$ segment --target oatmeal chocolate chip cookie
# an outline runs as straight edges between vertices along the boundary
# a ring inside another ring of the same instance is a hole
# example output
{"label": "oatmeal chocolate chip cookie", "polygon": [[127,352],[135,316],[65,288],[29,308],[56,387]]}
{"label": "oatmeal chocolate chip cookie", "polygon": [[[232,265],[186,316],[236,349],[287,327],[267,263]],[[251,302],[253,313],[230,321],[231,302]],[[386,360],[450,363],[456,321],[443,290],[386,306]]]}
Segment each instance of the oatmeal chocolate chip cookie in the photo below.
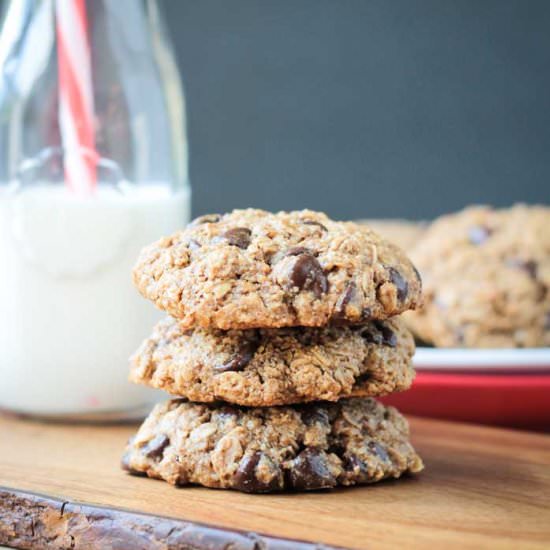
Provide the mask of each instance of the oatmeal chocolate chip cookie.
{"label": "oatmeal chocolate chip cookie", "polygon": [[414,332],[420,339],[440,347],[525,347],[550,346],[550,207],[517,205],[512,208],[497,210],[486,207],[472,207],[455,214],[444,216],[435,221],[411,253],[424,279],[424,308],[420,311],[406,314],[405,318]]}
{"label": "oatmeal chocolate chip cookie", "polygon": [[132,358],[131,381],[148,385],[194,401],[209,402],[220,400],[245,406],[270,406],[320,400],[335,401],[343,397],[356,396],[377,396],[408,389],[414,377],[412,362],[414,343],[410,333],[399,320],[372,321],[363,325],[316,328],[253,329],[224,331],[213,329],[183,329],[173,318],[166,318],[157,325],[151,337],[144,342]]}
{"label": "oatmeal chocolate chip cookie", "polygon": [[368,219],[366,220],[360,220],[356,223],[364,224],[384,238],[400,247],[403,251],[408,252],[415,246],[426,230],[428,226],[426,222],[397,219]]}
{"label": "oatmeal chocolate chip cookie", "polygon": [[232,489],[256,493],[276,491],[284,489],[309,490],[376,482],[385,478],[397,478],[406,472],[419,472],[424,466],[409,441],[409,431],[407,421],[392,407],[387,408],[372,399],[353,398],[335,403],[320,403],[290,407],[245,408],[199,404],[176,400],[157,405],[129,443],[122,461],[123,468],[133,473],[163,479],[174,485],[200,484],[208,487]]}
{"label": "oatmeal chocolate chip cookie", "polygon": [[420,300],[421,283],[415,268],[399,248],[383,239],[366,227],[349,222],[334,222],[324,214],[310,211],[269,213],[263,210],[234,210],[228,214],[203,216],[195,220],[184,230],[158,241],[143,250],[133,272],[134,283],[144,296],[179,320],[185,328],[195,327],[228,329],[269,328],[292,326],[323,326],[329,323],[359,323],[369,319],[384,319],[415,307]]}

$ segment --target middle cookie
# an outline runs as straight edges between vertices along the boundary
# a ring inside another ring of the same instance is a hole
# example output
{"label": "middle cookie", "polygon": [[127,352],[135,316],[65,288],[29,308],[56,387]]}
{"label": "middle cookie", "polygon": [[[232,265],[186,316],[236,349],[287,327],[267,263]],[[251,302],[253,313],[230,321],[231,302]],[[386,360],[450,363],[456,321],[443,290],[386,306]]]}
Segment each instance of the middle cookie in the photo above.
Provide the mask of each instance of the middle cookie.
{"label": "middle cookie", "polygon": [[166,391],[173,395],[200,402],[222,401],[252,407],[283,405],[320,400],[335,401],[345,397],[380,396],[408,389],[414,378],[412,359],[415,350],[412,336],[400,320],[373,321],[359,326],[234,330],[227,331],[198,329],[192,330],[182,329],[176,320],[169,317],[159,323],[131,359],[130,380]]}

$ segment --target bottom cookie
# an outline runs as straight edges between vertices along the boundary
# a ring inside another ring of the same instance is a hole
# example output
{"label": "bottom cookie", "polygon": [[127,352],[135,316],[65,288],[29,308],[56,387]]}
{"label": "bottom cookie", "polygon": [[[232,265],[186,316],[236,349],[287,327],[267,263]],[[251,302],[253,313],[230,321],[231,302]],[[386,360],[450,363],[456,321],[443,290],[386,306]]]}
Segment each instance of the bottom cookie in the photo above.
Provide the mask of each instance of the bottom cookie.
{"label": "bottom cookie", "polygon": [[212,405],[191,403],[183,400],[173,400],[157,405],[129,443],[121,464],[130,473],[162,479],[174,485],[200,484],[207,487],[233,489],[254,493],[262,493],[283,490],[311,490],[370,483],[387,478],[397,478],[406,472],[416,473],[423,469],[422,461],[409,442],[408,423],[396,409],[384,406],[371,398],[353,398],[334,403],[319,403],[296,406],[257,408],[244,408],[222,404]]}

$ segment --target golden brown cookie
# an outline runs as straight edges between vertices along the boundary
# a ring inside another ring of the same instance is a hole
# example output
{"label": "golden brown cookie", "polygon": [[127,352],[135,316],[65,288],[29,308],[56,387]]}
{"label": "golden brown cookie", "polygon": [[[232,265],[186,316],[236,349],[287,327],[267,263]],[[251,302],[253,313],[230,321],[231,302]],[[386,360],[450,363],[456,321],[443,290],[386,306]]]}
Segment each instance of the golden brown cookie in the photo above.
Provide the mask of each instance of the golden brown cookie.
{"label": "golden brown cookie", "polygon": [[409,441],[409,431],[407,421],[392,407],[385,407],[372,399],[355,398],[332,404],[314,404],[291,407],[245,408],[188,403],[182,400],[173,400],[156,406],[129,444],[122,461],[123,468],[133,473],[161,479],[175,485],[201,484],[208,487],[231,489],[255,493],[271,492],[286,489],[302,491],[376,482],[385,478],[397,478],[406,472],[419,472],[424,466]]}
{"label": "golden brown cookie", "polygon": [[434,222],[411,253],[424,281],[424,309],[404,316],[410,327],[420,339],[440,347],[527,347],[550,346],[550,207],[517,205],[511,208],[497,210],[487,207],[471,207],[455,214],[444,216]]}
{"label": "golden brown cookie", "polygon": [[408,389],[414,377],[412,362],[414,343],[410,333],[399,320],[375,321],[352,327],[257,329],[223,331],[214,329],[183,329],[173,318],[166,318],[157,325],[151,337],[146,340],[132,358],[131,381],[144,384],[193,401],[212,402],[220,400],[244,406],[269,406],[321,400],[335,401],[343,397],[358,396],[378,396]]}
{"label": "golden brown cookie", "polygon": [[204,216],[194,221],[184,230],[156,242],[142,251],[133,273],[134,283],[143,295],[181,322],[185,328],[197,327],[226,329],[269,328],[292,326],[324,326],[330,323],[359,323],[369,319],[384,319],[416,307],[420,300],[421,283],[415,268],[402,251],[367,228],[350,222],[334,222],[324,214],[310,211],[269,213],[261,210],[234,210],[230,214]]}

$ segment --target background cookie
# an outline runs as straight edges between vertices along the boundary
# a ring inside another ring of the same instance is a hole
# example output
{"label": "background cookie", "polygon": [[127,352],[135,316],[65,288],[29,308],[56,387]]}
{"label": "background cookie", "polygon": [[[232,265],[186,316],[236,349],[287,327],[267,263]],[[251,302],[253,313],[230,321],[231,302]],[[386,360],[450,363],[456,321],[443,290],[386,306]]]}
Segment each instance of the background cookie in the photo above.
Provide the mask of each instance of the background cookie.
{"label": "background cookie", "polygon": [[229,488],[249,492],[269,492],[283,489],[308,490],[374,482],[389,477],[399,478],[404,472],[419,472],[424,466],[409,442],[409,433],[407,421],[393,408],[383,406],[372,399],[350,399],[334,404],[316,404],[301,406],[246,409],[228,406],[220,408],[174,400],[156,406],[129,444],[122,462],[124,468],[133,473],[163,479],[175,485],[200,484],[208,487]]}
{"label": "background cookie", "polygon": [[238,328],[300,326],[323,326],[331,322],[356,323],[369,319],[383,319],[415,307],[420,298],[421,285],[417,272],[402,251],[365,227],[348,222],[334,222],[323,214],[310,211],[269,213],[264,211],[250,209],[234,211],[223,216],[215,215],[201,217],[190,224],[185,230],[163,239],[144,249],[134,270],[134,282],[142,294],[176,318],[187,328],[199,326],[225,329]]}
{"label": "background cookie", "polygon": [[496,210],[486,207],[472,207],[456,214],[444,216],[433,223],[411,254],[422,275],[424,284],[424,306],[422,310],[403,316],[417,337],[437,346],[480,347],[527,347],[550,346],[550,207],[517,205],[508,209]]}
{"label": "background cookie", "polygon": [[303,328],[234,330],[228,331],[199,329],[185,330],[173,318],[167,318],[157,325],[151,337],[145,341],[133,356],[130,379],[194,401],[211,402],[218,400],[249,406],[279,405],[318,400],[335,401],[343,397],[384,395],[409,388],[414,377],[412,362],[414,344],[411,334],[399,320],[375,321],[354,327]]}

